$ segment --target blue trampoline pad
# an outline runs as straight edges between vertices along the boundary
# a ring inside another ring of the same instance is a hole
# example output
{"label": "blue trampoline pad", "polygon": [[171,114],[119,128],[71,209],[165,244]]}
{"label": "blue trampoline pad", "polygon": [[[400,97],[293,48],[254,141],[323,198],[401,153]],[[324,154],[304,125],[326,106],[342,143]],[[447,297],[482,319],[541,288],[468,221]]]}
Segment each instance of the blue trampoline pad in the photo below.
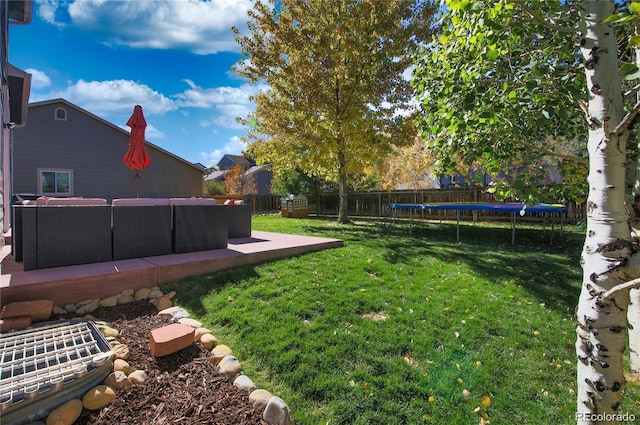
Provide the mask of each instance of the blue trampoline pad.
{"label": "blue trampoline pad", "polygon": [[428,204],[399,204],[393,203],[389,204],[389,208],[401,210],[448,210],[467,211],[471,210],[507,212],[542,213],[560,213],[566,211],[566,207],[559,204],[542,204],[530,205],[519,203],[505,203],[495,202],[493,203],[450,203]]}

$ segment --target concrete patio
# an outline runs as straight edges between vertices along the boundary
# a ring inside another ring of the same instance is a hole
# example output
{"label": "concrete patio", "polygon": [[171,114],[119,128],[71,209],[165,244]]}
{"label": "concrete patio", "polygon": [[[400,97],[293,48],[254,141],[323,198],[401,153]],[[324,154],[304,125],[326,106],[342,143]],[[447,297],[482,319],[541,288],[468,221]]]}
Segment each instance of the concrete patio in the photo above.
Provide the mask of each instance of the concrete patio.
{"label": "concrete patio", "polygon": [[226,249],[176,254],[52,268],[24,271],[21,263],[14,262],[10,250],[11,246],[4,246],[1,253],[0,302],[4,304],[12,302],[45,299],[53,300],[55,305],[78,302],[87,299],[102,298],[120,293],[123,289],[136,289],[155,286],[193,276],[215,272],[244,265],[255,264],[291,257],[309,252],[343,246],[343,241],[335,239],[283,234],[253,230],[250,238],[230,239]]}

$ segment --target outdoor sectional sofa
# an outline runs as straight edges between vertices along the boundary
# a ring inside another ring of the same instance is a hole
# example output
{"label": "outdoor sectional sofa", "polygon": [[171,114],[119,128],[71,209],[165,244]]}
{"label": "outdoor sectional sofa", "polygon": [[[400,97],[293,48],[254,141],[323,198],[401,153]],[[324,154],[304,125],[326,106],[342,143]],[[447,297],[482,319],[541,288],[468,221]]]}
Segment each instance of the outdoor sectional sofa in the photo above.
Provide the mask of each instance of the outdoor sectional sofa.
{"label": "outdoor sectional sofa", "polygon": [[170,254],[172,250],[171,206],[168,199],[158,198],[114,199],[112,205],[113,260],[127,259]]}
{"label": "outdoor sectional sofa", "polygon": [[13,245],[16,261],[23,261],[25,270],[108,261],[112,260],[111,208],[104,199],[68,198],[43,198],[14,207]]}
{"label": "outdoor sectional sofa", "polygon": [[116,199],[109,205],[106,200],[93,198],[40,198],[13,205],[13,243],[12,250],[16,261],[22,261],[25,270],[135,258],[226,248],[229,238],[251,237],[251,205],[218,205],[213,199],[199,198],[152,198]]}
{"label": "outdoor sectional sofa", "polygon": [[181,253],[226,248],[228,241],[228,217],[226,205],[216,205],[214,199],[190,199],[186,198],[182,199],[173,198],[168,201],[172,204],[173,218],[173,253]]}
{"label": "outdoor sectional sofa", "polygon": [[242,204],[237,202],[227,205],[228,211],[228,236],[230,239],[247,238],[251,237],[251,221],[253,209],[251,205]]}

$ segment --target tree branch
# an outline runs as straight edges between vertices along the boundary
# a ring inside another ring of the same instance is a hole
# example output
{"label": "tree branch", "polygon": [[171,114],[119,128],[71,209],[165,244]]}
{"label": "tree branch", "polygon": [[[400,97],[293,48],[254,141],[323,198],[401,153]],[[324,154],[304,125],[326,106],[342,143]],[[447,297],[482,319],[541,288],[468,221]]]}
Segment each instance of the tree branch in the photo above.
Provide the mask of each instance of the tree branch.
{"label": "tree branch", "polygon": [[[555,158],[569,160],[578,163],[588,165],[589,163],[587,158],[580,158],[575,156],[563,154],[547,149],[525,142],[513,139],[512,142],[517,145],[526,147],[538,153],[553,157]],[[499,117],[504,120],[505,120],[512,128],[516,126],[509,120],[503,117],[498,114]]]}
{"label": "tree branch", "polygon": [[640,101],[636,102],[631,111],[626,114],[618,125],[614,128],[613,133],[617,134],[624,130],[625,128],[629,128],[635,119],[636,115],[640,112]]}
{"label": "tree branch", "polygon": [[571,27],[563,27],[555,25],[549,22],[544,18],[535,12],[527,6],[522,2],[518,0],[510,0],[509,2],[517,5],[528,14],[536,21],[540,24],[548,28],[559,32],[566,33],[575,33],[576,29]]}
{"label": "tree branch", "polygon": [[633,94],[636,94],[640,89],[640,84],[638,84],[633,87],[626,92],[624,94],[625,97],[627,97]]}
{"label": "tree branch", "polygon": [[614,297],[618,293],[640,287],[640,277],[632,280],[618,285],[602,294],[602,300],[608,300]]}

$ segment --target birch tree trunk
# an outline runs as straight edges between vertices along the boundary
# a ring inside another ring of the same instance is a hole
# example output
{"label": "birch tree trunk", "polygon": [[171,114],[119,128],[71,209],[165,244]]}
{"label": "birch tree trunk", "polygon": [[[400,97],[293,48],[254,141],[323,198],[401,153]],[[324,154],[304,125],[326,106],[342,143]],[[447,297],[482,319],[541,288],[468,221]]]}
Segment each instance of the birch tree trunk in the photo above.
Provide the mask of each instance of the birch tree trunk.
{"label": "birch tree trunk", "polygon": [[[629,344],[630,371],[635,374],[640,374],[640,289],[632,289],[630,292],[630,300],[627,314],[629,331],[628,330]],[[632,215],[630,222],[632,239],[637,243],[640,239],[640,159],[633,161],[629,161],[627,165],[627,173],[628,209]],[[636,61],[640,66],[640,49],[636,49],[636,53],[637,57]],[[640,103],[640,94],[637,101]]]}
{"label": "birch tree trunk", "polygon": [[617,64],[617,48],[613,27],[600,23],[614,12],[614,1],[582,1],[584,30],[581,43],[589,92],[588,112],[589,116],[589,194],[587,202],[587,232],[582,253],[583,271],[583,283],[577,310],[577,335],[576,348],[578,360],[577,375],[578,392],[576,420],[578,424],[615,424],[624,383],[623,356],[625,348],[629,291],[615,289],[621,284],[631,280],[629,263],[634,252],[625,201],[626,142],[630,126],[619,126],[624,117],[622,87]]}
{"label": "birch tree trunk", "polygon": [[[629,340],[630,362],[630,369],[632,373],[640,374],[640,289],[632,289],[630,293],[630,302],[628,312]],[[631,226],[632,238],[637,240],[640,239],[640,161],[637,157],[634,161],[629,160],[627,164],[627,180],[626,182],[629,210],[632,215],[630,222]],[[636,65],[640,66],[640,47],[635,47],[635,59]],[[640,35],[640,22],[636,22],[636,35]],[[640,103],[640,92],[636,96],[636,101]]]}
{"label": "birch tree trunk", "polygon": [[640,289],[633,289],[630,293],[630,301],[628,314],[629,328],[629,340],[630,362],[630,371],[635,374],[640,374]]}

